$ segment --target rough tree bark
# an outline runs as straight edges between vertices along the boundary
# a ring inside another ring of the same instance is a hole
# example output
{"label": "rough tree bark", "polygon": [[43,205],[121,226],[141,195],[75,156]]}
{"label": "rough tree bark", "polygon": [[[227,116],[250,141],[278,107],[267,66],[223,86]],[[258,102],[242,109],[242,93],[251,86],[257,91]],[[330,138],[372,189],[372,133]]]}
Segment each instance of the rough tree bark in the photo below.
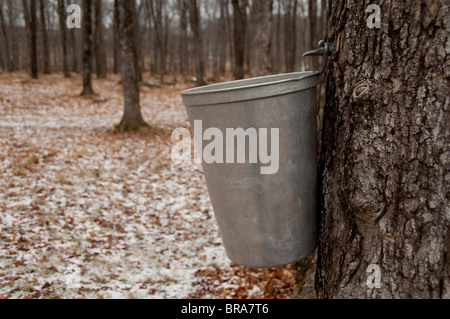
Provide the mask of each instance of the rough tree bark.
{"label": "rough tree bark", "polygon": [[135,36],[133,23],[134,24],[135,13],[133,9],[134,3],[128,0],[118,0],[116,1],[118,16],[118,29],[120,46],[121,60],[121,67],[122,81],[124,100],[124,114],[119,127],[122,132],[138,130],[141,126],[146,126],[141,114],[140,101],[138,83],[138,79],[135,60],[136,49],[132,47],[135,45],[134,36]]}
{"label": "rough tree bark", "polygon": [[251,23],[251,34],[252,34],[250,42],[250,59],[249,72],[251,77],[263,76],[271,74],[273,69],[273,60],[271,50],[271,32],[272,16],[273,0],[260,0],[253,2],[250,19]]}
{"label": "rough tree bark", "polygon": [[[367,2],[332,0],[330,4],[329,23],[330,42],[335,43],[336,49],[331,60],[328,80],[321,162],[321,226],[316,277],[316,290],[320,298],[431,298],[450,297],[449,265],[450,177],[449,167],[450,147],[449,103],[450,99],[450,55],[448,47],[450,30],[450,8],[447,1],[429,0],[416,1],[396,0],[371,1],[381,7],[381,29],[369,28],[365,23],[371,13],[366,13]],[[369,265],[378,265],[380,272],[380,288],[370,285],[375,268]]]}
{"label": "rough tree bark", "polygon": [[83,82],[83,88],[81,96],[94,94],[92,86],[92,48],[93,44],[92,15],[92,4],[91,0],[83,0],[83,68],[82,72]]}

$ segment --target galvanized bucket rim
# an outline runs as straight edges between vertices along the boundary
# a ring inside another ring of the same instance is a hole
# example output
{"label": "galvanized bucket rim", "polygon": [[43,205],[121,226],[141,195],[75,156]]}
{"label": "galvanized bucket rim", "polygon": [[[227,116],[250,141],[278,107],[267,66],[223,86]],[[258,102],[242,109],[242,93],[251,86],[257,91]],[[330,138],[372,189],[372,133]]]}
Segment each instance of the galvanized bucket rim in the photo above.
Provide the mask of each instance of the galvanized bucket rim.
{"label": "galvanized bucket rim", "polygon": [[287,73],[225,82],[186,90],[181,92],[183,103],[187,106],[201,106],[232,103],[278,96],[310,89],[316,87],[318,83],[318,72],[296,72],[294,73]]}
{"label": "galvanized bucket rim", "polygon": [[[297,81],[303,80],[309,77],[318,76],[318,71],[301,71],[303,72],[298,72],[279,74],[244,79],[225,82],[208,85],[194,88],[182,91],[180,94],[184,96],[200,95],[205,94],[219,93],[245,89],[262,87],[267,86],[281,84],[288,82]],[[272,81],[268,81],[259,83],[229,87],[224,87],[222,86],[233,84],[243,84],[247,82],[253,82],[265,79],[280,77],[289,77],[290,78],[285,78],[281,80]]]}

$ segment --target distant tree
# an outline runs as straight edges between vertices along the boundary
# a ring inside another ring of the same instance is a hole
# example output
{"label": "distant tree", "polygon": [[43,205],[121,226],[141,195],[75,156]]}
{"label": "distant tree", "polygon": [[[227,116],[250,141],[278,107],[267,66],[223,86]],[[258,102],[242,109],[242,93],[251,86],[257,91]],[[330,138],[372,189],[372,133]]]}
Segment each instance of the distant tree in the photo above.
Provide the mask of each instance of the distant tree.
{"label": "distant tree", "polygon": [[106,78],[107,71],[105,47],[103,31],[103,17],[102,0],[94,0],[95,14],[95,49],[96,69],[98,78]]}
{"label": "distant tree", "polygon": [[5,52],[5,64],[7,71],[11,71],[12,69],[12,63],[10,57],[9,41],[8,36],[6,29],[6,25],[3,10],[3,2],[0,2],[0,27],[2,28],[2,32],[4,41],[4,50],[1,51]]}
{"label": "distant tree", "polygon": [[92,86],[92,47],[93,43],[92,16],[92,4],[91,0],[83,0],[83,73],[83,88],[81,96],[94,94]]}
{"label": "distant tree", "polygon": [[[286,72],[291,72],[295,71],[297,44],[296,37],[297,39],[297,26],[296,22],[297,20],[297,16],[298,0],[283,0],[284,8],[286,13],[284,18],[285,20],[285,30],[284,34],[285,44],[285,64]],[[318,43],[311,47],[314,48]],[[318,0],[312,0],[314,2]]]}
{"label": "distant tree", "polygon": [[118,30],[118,19],[117,0],[114,0],[114,11],[113,9],[114,15],[113,35],[114,47],[114,58],[113,73],[115,74],[119,73],[119,64],[120,58],[119,60],[120,52],[120,48]]}
{"label": "distant tree", "polygon": [[67,41],[66,20],[66,10],[65,1],[63,0],[58,0],[58,9],[59,23],[61,40],[63,51],[63,67],[64,77],[68,78],[70,76],[68,64],[68,54]]}
{"label": "distant tree", "polygon": [[29,45],[30,63],[31,75],[32,79],[38,79],[38,72],[37,49],[37,26],[36,3],[37,0],[30,0],[30,7],[27,0],[22,0],[23,7],[25,20],[27,27],[28,31]]}
{"label": "distant tree", "polygon": [[180,54],[180,72],[184,75],[188,74],[189,66],[189,62],[188,39],[188,13],[186,0],[179,0],[177,1],[180,20],[179,50]]}
{"label": "distant tree", "polygon": [[245,48],[246,39],[247,23],[247,12],[248,0],[232,0],[233,10],[234,32],[234,55],[235,59],[234,64],[234,79],[243,79],[244,77]]}
{"label": "distant tree", "polygon": [[117,12],[118,24],[118,32],[120,45],[122,82],[124,99],[124,114],[119,126],[120,130],[123,132],[136,130],[143,126],[147,126],[142,117],[140,105],[139,89],[138,84],[138,79],[135,61],[136,55],[135,41],[133,39],[135,35],[134,30],[134,20],[136,16],[133,10],[134,0],[117,0],[115,3]]}
{"label": "distant tree", "polygon": [[197,86],[201,86],[206,84],[204,80],[205,69],[203,55],[203,40],[200,28],[200,19],[201,19],[199,10],[198,1],[196,0],[190,0],[190,22],[194,37],[194,54],[195,62],[196,78],[196,82]]}
{"label": "distant tree", "polygon": [[42,37],[43,59],[43,70],[44,74],[50,74],[50,65],[49,56],[50,58],[49,49],[49,44],[48,40],[47,31],[46,14],[45,13],[46,9],[45,4],[45,0],[40,0],[40,17],[41,27]]}
{"label": "distant tree", "polygon": [[272,18],[273,0],[260,0],[256,1],[253,1],[250,20],[250,24],[251,36],[249,49],[250,51],[250,59],[249,72],[251,77],[254,77],[268,75],[272,73],[273,65],[271,47],[271,34],[269,31],[271,30]]}
{"label": "distant tree", "polygon": [[157,51],[157,64],[158,72],[160,76],[160,83],[163,84],[164,82],[164,77],[166,70],[166,45],[164,39],[163,13],[163,8],[164,0],[147,0],[146,3],[147,7],[147,11],[150,16],[152,21],[155,28],[155,43]]}

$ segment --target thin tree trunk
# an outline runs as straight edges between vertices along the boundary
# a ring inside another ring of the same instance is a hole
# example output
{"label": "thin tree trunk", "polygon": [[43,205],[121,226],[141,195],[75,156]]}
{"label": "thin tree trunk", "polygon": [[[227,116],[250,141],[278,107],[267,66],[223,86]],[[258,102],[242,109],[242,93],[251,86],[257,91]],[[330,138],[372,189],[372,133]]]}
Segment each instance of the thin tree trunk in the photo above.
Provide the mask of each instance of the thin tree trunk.
{"label": "thin tree trunk", "polygon": [[450,23],[450,7],[442,1],[424,1],[386,0],[381,3],[382,20],[380,29],[369,28],[361,15],[366,9],[367,2],[331,0],[329,16],[329,40],[337,47],[330,62],[321,157],[321,226],[316,278],[316,289],[320,298],[450,298],[449,235],[450,217],[449,213],[450,121],[449,105],[450,87],[449,76],[448,27]]}
{"label": "thin tree trunk", "polygon": [[77,29],[73,29],[68,32],[68,33],[70,37],[71,46],[72,56],[72,64],[71,71],[74,72],[79,72],[78,54],[77,55],[78,49],[76,35]]}
{"label": "thin tree trunk", "polygon": [[106,59],[105,46],[103,34],[103,23],[102,4],[102,0],[94,0],[95,14],[95,47],[96,69],[98,78],[106,78]]}
{"label": "thin tree trunk", "polygon": [[187,14],[187,7],[186,0],[178,0],[178,7],[180,19],[180,38],[179,42],[180,62],[180,71],[182,75],[188,75],[189,64],[188,45],[187,34],[188,36],[187,29],[188,25]]}
{"label": "thin tree trunk", "polygon": [[234,23],[234,45],[235,65],[234,75],[235,79],[243,79],[244,77],[245,48],[246,38],[246,33],[247,15],[246,11],[247,5],[247,0],[232,0],[233,7]]}
{"label": "thin tree trunk", "polygon": [[271,52],[271,36],[272,12],[273,0],[260,0],[253,2],[250,21],[251,21],[250,58],[249,72],[251,77],[263,76],[271,74],[273,68],[272,64],[273,60]]}
{"label": "thin tree trunk", "polygon": [[6,0],[7,5],[8,9],[9,29],[8,27],[11,42],[10,42],[12,54],[11,60],[11,71],[16,71],[19,67],[19,57],[21,56],[20,51],[18,36],[17,25],[16,26],[17,17],[15,14],[14,5],[12,4],[17,1],[11,0]]}
{"label": "thin tree trunk", "polygon": [[30,7],[28,7],[28,0],[23,0],[22,2],[24,11],[24,15],[28,31],[29,47],[30,65],[31,75],[32,79],[38,79],[37,50],[37,27],[36,4],[36,0],[30,0]]}
{"label": "thin tree trunk", "polygon": [[131,48],[135,51],[134,54],[134,59],[136,75],[139,83],[140,82],[142,81],[142,71],[140,65],[140,57],[139,32],[139,13],[137,9],[136,8],[136,1],[134,0],[129,0],[130,4],[130,9],[133,16],[132,20],[133,24],[132,26],[133,30],[133,35],[132,40],[134,43]]}
{"label": "thin tree trunk", "polygon": [[[317,44],[320,39],[318,41],[317,36],[317,3],[316,5],[317,0],[309,0],[308,5],[309,28],[310,30],[310,40],[309,45],[312,49],[317,47]],[[318,69],[319,65],[318,63],[318,59],[313,58],[309,60],[313,69]]]}
{"label": "thin tree trunk", "polygon": [[136,49],[132,47],[135,45],[134,36],[135,38],[134,22],[133,20],[136,16],[133,8],[134,4],[127,0],[118,0],[116,1],[118,16],[118,27],[120,43],[121,63],[122,82],[124,98],[124,115],[119,126],[120,130],[123,132],[136,130],[143,126],[146,126],[141,114],[140,101],[139,95],[138,80],[135,61]]}
{"label": "thin tree trunk", "polygon": [[92,56],[93,36],[92,23],[93,25],[92,12],[92,2],[89,0],[83,0],[83,72],[83,88],[81,96],[94,94],[92,86]]}
{"label": "thin tree trunk", "polygon": [[[295,69],[296,61],[297,41],[296,24],[297,16],[298,0],[288,0],[286,7],[287,14],[285,16],[285,60],[286,72],[293,72]],[[317,1],[313,0],[311,1]]]}
{"label": "thin tree trunk", "polygon": [[281,26],[281,0],[278,0],[277,22],[276,27],[275,41],[276,41],[276,52],[275,71],[276,73],[280,73],[282,69],[282,57]]}
{"label": "thin tree trunk", "polygon": [[198,5],[197,0],[190,0],[190,14],[191,28],[193,32],[194,36],[194,55],[196,68],[196,79],[197,77],[196,85],[199,86],[205,85],[204,77],[205,69],[204,71],[203,50],[203,40],[200,28],[200,14]]}
{"label": "thin tree trunk", "polygon": [[114,50],[114,60],[113,73],[115,74],[119,73],[119,63],[120,49],[118,30],[118,21],[117,0],[114,0],[114,28],[113,32]]}
{"label": "thin tree trunk", "polygon": [[58,0],[58,9],[59,21],[61,40],[63,51],[63,69],[64,77],[68,78],[70,76],[68,64],[68,54],[67,41],[66,20],[66,12],[65,1],[63,0]]}
{"label": "thin tree trunk", "polygon": [[45,4],[44,0],[40,0],[40,17],[42,30],[43,60],[43,73],[46,74],[51,74],[50,70],[49,51],[49,46],[47,32],[46,19],[45,8]]}
{"label": "thin tree trunk", "polygon": [[[4,39],[5,47],[4,46],[5,56],[5,62],[7,71],[12,71],[12,63],[10,57],[9,41],[7,32],[6,31],[6,24],[4,19],[3,8],[3,3],[0,3],[0,26],[1,26]],[[10,23],[11,25],[11,20]]]}
{"label": "thin tree trunk", "polygon": [[157,66],[160,77],[160,83],[164,85],[164,80],[166,65],[166,63],[163,26],[163,0],[150,0],[147,3],[147,10],[151,15],[153,22],[154,22],[155,32],[156,45],[158,52]]}
{"label": "thin tree trunk", "polygon": [[[227,52],[226,48],[227,46],[227,41],[228,37],[226,36],[219,36],[220,40],[219,51],[219,69],[220,75],[224,76],[226,72]],[[228,2],[225,0],[220,0],[220,32],[225,32],[225,34],[228,34],[229,30],[227,26],[226,15],[227,6]]]}

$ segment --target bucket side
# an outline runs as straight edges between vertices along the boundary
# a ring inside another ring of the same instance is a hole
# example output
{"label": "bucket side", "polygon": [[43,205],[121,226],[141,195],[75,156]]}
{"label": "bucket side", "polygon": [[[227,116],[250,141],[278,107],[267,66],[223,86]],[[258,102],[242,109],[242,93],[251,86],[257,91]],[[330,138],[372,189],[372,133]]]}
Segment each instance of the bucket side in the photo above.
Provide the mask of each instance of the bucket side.
{"label": "bucket side", "polygon": [[[277,173],[272,175],[261,175],[262,163],[252,164],[223,163],[203,164],[206,181],[223,242],[228,256],[233,262],[250,267],[272,267],[292,263],[309,255],[315,250],[317,243],[317,176],[316,111],[316,87],[277,95],[270,94],[266,97],[220,104],[199,105],[186,107],[192,126],[195,120],[201,120],[203,124],[203,132],[209,128],[217,128],[226,135],[227,128],[257,129],[279,129],[279,168]],[[247,160],[250,148],[246,145]],[[274,140],[267,145],[269,151]],[[227,150],[224,144],[224,155]]]}

